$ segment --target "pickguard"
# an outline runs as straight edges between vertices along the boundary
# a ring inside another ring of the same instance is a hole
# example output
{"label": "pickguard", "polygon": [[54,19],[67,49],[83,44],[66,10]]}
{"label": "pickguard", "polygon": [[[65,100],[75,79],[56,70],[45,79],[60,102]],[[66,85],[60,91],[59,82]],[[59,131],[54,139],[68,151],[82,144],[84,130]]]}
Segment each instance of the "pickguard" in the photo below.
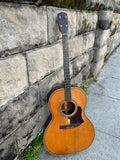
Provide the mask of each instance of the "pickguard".
{"label": "pickguard", "polygon": [[68,117],[69,121],[70,119],[70,124],[66,125],[64,125],[60,126],[60,129],[65,129],[74,128],[78,126],[80,126],[80,124],[81,124],[85,121],[82,119],[81,112],[81,107],[78,106],[78,110],[77,110],[76,114],[71,117]]}

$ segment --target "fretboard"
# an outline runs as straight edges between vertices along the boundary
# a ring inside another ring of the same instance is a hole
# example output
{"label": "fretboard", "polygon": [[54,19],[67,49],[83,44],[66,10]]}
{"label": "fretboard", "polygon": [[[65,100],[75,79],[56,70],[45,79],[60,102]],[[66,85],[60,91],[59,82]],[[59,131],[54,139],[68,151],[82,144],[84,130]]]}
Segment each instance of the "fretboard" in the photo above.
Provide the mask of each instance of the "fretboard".
{"label": "fretboard", "polygon": [[70,76],[69,65],[69,61],[68,46],[68,39],[67,34],[62,34],[62,38],[63,48],[63,61],[64,75],[64,80],[65,94],[65,101],[71,101],[71,89]]}

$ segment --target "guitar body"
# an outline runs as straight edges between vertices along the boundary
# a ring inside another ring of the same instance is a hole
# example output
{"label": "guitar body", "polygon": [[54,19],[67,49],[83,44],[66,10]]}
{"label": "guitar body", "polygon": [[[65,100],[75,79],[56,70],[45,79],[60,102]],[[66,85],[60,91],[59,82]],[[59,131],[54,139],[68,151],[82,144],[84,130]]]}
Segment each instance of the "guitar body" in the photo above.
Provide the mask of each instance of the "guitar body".
{"label": "guitar body", "polygon": [[[58,155],[62,155],[69,154],[81,151],[89,147],[93,141],[95,135],[94,128],[92,124],[88,118],[86,117],[84,112],[86,104],[86,96],[84,92],[80,89],[76,87],[72,87],[71,90],[71,101],[66,103],[64,99],[65,99],[65,91],[63,88],[57,90],[52,93],[49,99],[49,104],[52,115],[52,119],[45,132],[44,137],[44,143],[48,151],[54,154]],[[67,114],[65,110],[67,104]]]}

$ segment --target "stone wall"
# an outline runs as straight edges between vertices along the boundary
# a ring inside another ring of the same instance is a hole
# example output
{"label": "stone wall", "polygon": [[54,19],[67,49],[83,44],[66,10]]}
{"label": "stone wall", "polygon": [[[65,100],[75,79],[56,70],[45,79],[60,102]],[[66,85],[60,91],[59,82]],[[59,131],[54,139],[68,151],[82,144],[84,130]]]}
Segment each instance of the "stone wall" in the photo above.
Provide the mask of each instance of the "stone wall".
{"label": "stone wall", "polygon": [[[4,3],[0,2],[0,32],[1,30],[0,39],[0,125],[1,123],[0,132],[0,160],[10,160],[17,159],[35,137],[43,130],[45,122],[50,113],[47,102],[47,96],[51,89],[64,83],[63,70],[63,58],[61,36],[57,24],[57,13],[63,11],[68,14],[69,24],[68,40],[69,42],[69,51],[70,65],[71,83],[79,86],[90,76],[97,76],[103,66],[105,61],[114,51],[120,44],[120,14],[115,12],[113,8],[107,6],[109,3],[103,4],[108,7],[99,8],[101,10],[91,10],[69,9],[46,6],[40,6],[24,4]],[[92,0],[94,5],[96,3]]]}

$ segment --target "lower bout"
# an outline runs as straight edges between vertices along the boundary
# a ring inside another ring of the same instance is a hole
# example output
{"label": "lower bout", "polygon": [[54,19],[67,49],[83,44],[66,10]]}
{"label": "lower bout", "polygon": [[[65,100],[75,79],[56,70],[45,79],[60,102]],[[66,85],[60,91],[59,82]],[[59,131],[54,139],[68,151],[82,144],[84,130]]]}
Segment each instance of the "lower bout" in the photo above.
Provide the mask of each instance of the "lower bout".
{"label": "lower bout", "polygon": [[82,133],[81,129],[76,129],[78,130],[69,129],[61,132],[61,131],[55,133],[54,130],[52,133],[54,134],[49,134],[49,133],[45,135],[45,145],[47,150],[51,153],[57,155],[61,155],[70,154],[74,153],[79,152],[88,148],[92,143],[94,139],[95,134],[94,129],[94,128],[91,123],[91,127],[84,130],[84,128]]}

